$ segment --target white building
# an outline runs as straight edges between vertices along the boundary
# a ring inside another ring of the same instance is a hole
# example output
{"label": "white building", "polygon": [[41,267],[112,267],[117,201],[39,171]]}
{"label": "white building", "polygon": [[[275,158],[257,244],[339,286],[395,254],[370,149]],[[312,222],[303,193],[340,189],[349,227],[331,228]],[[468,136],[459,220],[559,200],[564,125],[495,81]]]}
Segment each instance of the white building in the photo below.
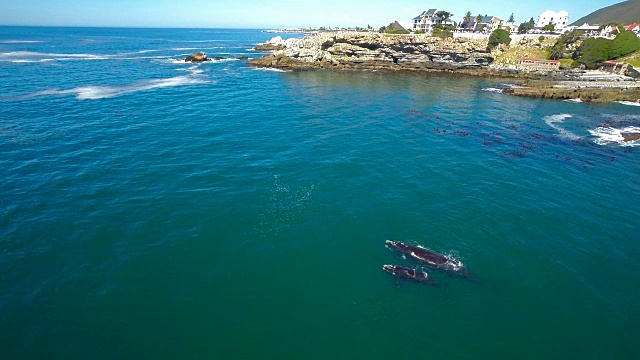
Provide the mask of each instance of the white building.
{"label": "white building", "polygon": [[560,31],[565,27],[569,25],[569,13],[563,10],[556,12],[548,10],[540,14],[534,27],[540,29],[552,23],[555,27],[555,30]]}
{"label": "white building", "polygon": [[445,17],[438,15],[442,10],[435,9],[431,9],[424,11],[413,19],[412,31],[422,30],[427,33],[431,33],[434,26],[439,25],[452,25],[454,24],[450,17]]}

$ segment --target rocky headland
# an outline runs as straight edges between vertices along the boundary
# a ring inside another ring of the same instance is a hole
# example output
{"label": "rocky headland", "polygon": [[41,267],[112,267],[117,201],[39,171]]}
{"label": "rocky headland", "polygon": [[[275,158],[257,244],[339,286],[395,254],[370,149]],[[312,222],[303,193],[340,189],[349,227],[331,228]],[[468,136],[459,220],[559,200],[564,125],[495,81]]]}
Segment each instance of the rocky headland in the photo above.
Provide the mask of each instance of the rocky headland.
{"label": "rocky headland", "polygon": [[[520,86],[503,90],[505,94],[554,99],[579,99],[586,102],[633,101],[640,99],[640,89],[634,81],[599,81],[581,81],[580,72],[575,70],[557,71],[531,71],[513,66],[509,66],[495,60],[508,51],[508,46],[500,45],[491,50],[487,49],[487,39],[454,38],[442,39],[426,35],[392,35],[376,33],[341,32],[312,34],[301,39],[284,39],[276,37],[256,50],[273,51],[270,55],[248,61],[250,66],[288,70],[306,70],[319,69],[400,72],[444,72],[456,74],[489,77],[510,78]],[[531,39],[514,43],[512,46],[527,46]]]}
{"label": "rocky headland", "polygon": [[337,32],[335,33],[322,33],[300,39],[290,39],[281,42],[273,41],[256,48],[260,50],[275,48],[274,54],[248,62],[251,66],[276,68],[284,70],[305,70],[321,68],[330,69],[376,70],[395,71],[468,70],[487,70],[495,58],[487,48],[487,41],[471,39],[441,39],[425,35],[391,35],[372,33]]}

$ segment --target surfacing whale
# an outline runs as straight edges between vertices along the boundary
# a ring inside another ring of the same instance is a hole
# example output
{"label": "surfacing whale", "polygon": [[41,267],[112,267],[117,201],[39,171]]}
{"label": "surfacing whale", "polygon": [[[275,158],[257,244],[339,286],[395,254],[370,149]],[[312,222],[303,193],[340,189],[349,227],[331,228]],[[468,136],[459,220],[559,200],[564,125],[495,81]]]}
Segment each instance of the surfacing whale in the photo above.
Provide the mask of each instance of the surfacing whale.
{"label": "surfacing whale", "polygon": [[430,267],[444,270],[464,276],[468,276],[469,272],[462,262],[451,258],[447,256],[421,246],[416,246],[390,240],[386,240],[386,247],[400,252],[405,255],[410,257],[419,262]]}
{"label": "surfacing whale", "polygon": [[435,285],[435,282],[430,278],[426,272],[420,271],[413,269],[400,266],[392,265],[383,265],[383,270],[397,277],[412,280],[424,284]]}

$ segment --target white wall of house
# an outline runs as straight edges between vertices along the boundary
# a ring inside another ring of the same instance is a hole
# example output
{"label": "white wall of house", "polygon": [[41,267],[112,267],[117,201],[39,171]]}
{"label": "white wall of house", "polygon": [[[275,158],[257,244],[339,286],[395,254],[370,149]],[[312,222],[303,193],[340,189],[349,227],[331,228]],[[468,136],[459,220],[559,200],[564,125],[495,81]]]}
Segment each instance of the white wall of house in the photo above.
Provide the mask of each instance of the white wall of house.
{"label": "white wall of house", "polygon": [[536,28],[542,28],[550,24],[554,24],[556,30],[561,30],[565,27],[569,25],[569,13],[563,10],[556,13],[555,11],[547,10],[539,16],[535,25]]}

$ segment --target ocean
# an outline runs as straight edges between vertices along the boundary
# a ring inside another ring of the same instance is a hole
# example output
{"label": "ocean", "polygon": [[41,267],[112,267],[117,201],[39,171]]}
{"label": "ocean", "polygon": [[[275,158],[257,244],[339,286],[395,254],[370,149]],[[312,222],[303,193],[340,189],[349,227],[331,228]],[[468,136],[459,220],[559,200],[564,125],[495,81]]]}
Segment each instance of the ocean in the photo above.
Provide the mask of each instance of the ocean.
{"label": "ocean", "polygon": [[[265,56],[250,49],[274,36],[257,30],[54,28],[0,26],[0,359],[177,359],[498,359],[640,359],[640,261],[640,142],[624,142],[621,133],[640,131],[640,107],[633,103],[595,104],[511,97],[499,91],[509,85],[505,81],[440,74],[394,74],[371,72],[288,72],[253,69],[237,58]],[[462,261],[474,274],[470,279],[426,268],[437,287],[397,279],[382,270],[383,264],[423,267],[384,248],[387,239],[424,246]],[[183,63],[186,56],[199,50],[226,59],[200,64]]]}

